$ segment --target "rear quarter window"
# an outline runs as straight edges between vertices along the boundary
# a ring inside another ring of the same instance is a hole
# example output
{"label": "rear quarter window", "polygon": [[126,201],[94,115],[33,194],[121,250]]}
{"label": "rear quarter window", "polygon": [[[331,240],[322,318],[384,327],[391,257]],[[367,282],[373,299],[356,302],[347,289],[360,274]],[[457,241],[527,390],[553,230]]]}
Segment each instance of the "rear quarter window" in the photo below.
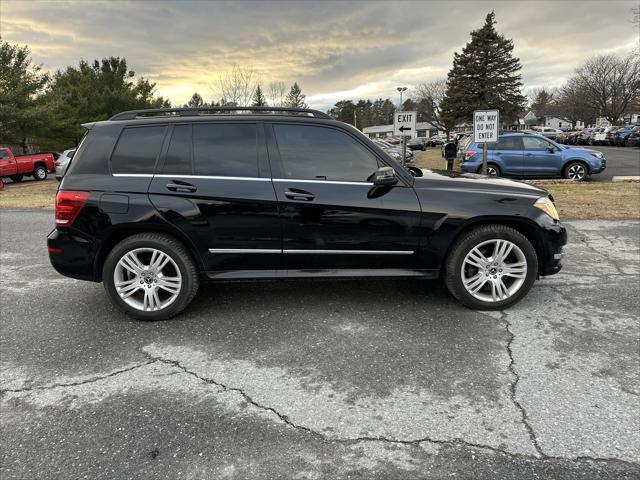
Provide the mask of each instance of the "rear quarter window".
{"label": "rear quarter window", "polygon": [[164,126],[155,126],[135,127],[125,128],[120,135],[111,159],[111,169],[113,174],[152,174],[154,170],[155,164],[162,148],[166,127]]}

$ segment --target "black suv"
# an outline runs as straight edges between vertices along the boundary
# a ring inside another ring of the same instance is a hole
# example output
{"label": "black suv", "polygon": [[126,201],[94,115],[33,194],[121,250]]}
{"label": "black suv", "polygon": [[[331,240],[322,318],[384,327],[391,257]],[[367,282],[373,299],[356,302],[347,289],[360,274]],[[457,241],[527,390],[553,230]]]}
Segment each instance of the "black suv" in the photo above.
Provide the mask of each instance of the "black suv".
{"label": "black suv", "polygon": [[466,306],[479,309],[501,309],[523,298],[538,276],[558,273],[566,236],[550,196],[540,188],[508,180],[472,175],[439,174],[400,165],[359,131],[320,112],[304,109],[246,108],[166,109],[123,112],[106,121],[84,124],[87,131],[61,183],[56,200],[56,227],[47,238],[51,263],[60,273],[73,278],[103,282],[112,301],[127,313],[144,320],[166,319],[183,311],[193,298],[201,281],[386,276],[435,278],[441,275],[451,293]]}

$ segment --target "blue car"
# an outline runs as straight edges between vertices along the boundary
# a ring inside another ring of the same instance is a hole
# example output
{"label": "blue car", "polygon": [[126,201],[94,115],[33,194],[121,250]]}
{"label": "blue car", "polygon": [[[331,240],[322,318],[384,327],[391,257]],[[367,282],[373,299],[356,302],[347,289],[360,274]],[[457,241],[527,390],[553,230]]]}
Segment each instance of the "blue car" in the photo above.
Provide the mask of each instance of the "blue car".
{"label": "blue car", "polygon": [[[563,178],[581,181],[590,175],[600,173],[606,169],[606,159],[601,152],[585,148],[562,145],[542,136],[520,132],[500,133],[497,143],[488,144],[487,154],[488,174],[492,176],[498,176],[522,178]],[[471,173],[480,173],[482,166],[482,143],[472,143],[461,152],[461,171]]]}

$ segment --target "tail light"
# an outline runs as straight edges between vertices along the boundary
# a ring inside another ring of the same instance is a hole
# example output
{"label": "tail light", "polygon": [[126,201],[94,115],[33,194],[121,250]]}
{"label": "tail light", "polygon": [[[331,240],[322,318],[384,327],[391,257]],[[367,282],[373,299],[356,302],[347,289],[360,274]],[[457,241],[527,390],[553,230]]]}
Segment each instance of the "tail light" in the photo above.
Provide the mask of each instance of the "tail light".
{"label": "tail light", "polygon": [[55,219],[56,225],[68,227],[73,224],[80,211],[84,206],[89,196],[89,192],[79,191],[69,191],[59,190],[56,196],[56,200]]}
{"label": "tail light", "polygon": [[470,150],[465,152],[464,157],[465,161],[467,161],[476,154],[476,152],[472,150]]}

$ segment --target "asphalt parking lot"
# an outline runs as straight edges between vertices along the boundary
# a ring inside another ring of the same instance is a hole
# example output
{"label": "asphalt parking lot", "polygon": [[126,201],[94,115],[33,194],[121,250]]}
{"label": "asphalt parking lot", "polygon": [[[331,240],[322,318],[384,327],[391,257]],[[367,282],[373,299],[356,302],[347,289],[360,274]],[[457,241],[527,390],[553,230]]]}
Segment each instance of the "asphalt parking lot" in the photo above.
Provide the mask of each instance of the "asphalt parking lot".
{"label": "asphalt parking lot", "polygon": [[614,176],[640,176],[640,149],[635,147],[615,147],[585,146],[588,148],[600,151],[604,154],[607,160],[607,167],[604,172],[590,177],[590,181],[610,182]]}
{"label": "asphalt parking lot", "polygon": [[0,451],[2,480],[41,478],[181,478],[198,479],[221,478],[378,478],[382,479],[439,478],[638,478],[640,474],[640,384],[638,311],[640,307],[640,221],[579,221],[569,223],[570,241],[562,274],[539,281],[525,300],[506,312],[484,313],[464,309],[453,301],[440,283],[410,280],[206,284],[184,316],[168,322],[146,323],[129,320],[110,305],[101,285],[71,280],[58,275],[49,265],[44,238],[53,225],[52,212],[0,210],[1,354],[1,413]]}

